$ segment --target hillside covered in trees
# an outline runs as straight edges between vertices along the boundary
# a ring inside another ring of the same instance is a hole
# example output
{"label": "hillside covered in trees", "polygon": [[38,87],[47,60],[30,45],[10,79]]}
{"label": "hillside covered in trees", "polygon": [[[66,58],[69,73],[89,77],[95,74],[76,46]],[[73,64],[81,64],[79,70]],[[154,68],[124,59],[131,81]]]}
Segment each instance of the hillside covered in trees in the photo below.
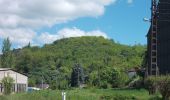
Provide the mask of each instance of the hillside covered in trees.
{"label": "hillside covered in trees", "polygon": [[[119,83],[114,81],[116,80],[115,73],[122,72],[121,76],[123,77],[121,81],[126,80],[126,74],[124,78],[123,75],[127,69],[141,66],[146,49],[145,46],[139,45],[130,46],[124,45],[117,43],[112,40],[109,40],[102,37],[77,37],[75,38],[67,38],[55,41],[51,44],[47,44],[41,47],[36,46],[32,46],[29,44],[21,49],[15,49],[11,51],[11,55],[10,59],[12,59],[10,67],[16,70],[29,76],[29,86],[33,86],[36,84],[40,84],[42,79],[46,83],[50,85],[53,89],[57,88],[61,89],[70,87],[72,82],[71,81],[77,79],[73,75],[73,71],[76,65],[81,68],[81,73],[83,73],[83,82],[89,86],[100,86],[110,85],[113,87],[118,87]],[[3,56],[1,55],[1,60]],[[82,74],[78,76],[80,77],[82,75]],[[2,65],[1,63],[1,67],[3,67]]]}

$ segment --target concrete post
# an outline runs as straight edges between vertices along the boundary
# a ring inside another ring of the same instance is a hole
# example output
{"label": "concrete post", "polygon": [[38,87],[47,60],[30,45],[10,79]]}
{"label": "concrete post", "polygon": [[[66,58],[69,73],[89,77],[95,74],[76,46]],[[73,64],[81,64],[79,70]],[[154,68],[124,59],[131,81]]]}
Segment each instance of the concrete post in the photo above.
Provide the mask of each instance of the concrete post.
{"label": "concrete post", "polygon": [[19,91],[17,89],[17,72],[16,74],[15,85],[15,92]]}
{"label": "concrete post", "polygon": [[62,100],[66,100],[66,93],[64,92],[62,92]]}

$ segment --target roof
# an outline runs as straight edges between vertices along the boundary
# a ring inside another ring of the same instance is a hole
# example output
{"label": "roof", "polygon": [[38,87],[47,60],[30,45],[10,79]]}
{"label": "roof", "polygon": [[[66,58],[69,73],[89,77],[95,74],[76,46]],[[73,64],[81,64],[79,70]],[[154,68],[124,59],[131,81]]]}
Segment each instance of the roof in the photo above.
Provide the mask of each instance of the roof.
{"label": "roof", "polygon": [[15,71],[17,70],[13,70],[12,68],[0,68],[0,71],[7,71],[11,70],[18,73],[23,75],[26,76],[28,75]]}
{"label": "roof", "polygon": [[2,71],[13,70],[11,68],[0,68],[0,71]]}

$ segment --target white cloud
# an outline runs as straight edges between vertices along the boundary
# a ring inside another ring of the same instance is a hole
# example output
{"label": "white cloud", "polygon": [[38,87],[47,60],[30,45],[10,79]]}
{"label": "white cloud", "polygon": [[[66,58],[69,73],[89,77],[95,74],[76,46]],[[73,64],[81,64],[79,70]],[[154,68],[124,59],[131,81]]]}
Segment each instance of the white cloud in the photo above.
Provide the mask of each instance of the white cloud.
{"label": "white cloud", "polygon": [[1,22],[0,28],[16,28],[21,27],[34,28],[38,28],[44,26],[51,26],[57,23],[66,22],[64,21],[72,20],[76,18],[87,16],[95,17],[103,14],[104,12],[104,7],[107,5],[112,4],[110,3],[117,1],[115,0],[0,0],[0,24]]}
{"label": "white cloud", "polygon": [[133,2],[133,0],[127,0],[128,5],[129,4],[132,4]]}
{"label": "white cloud", "polygon": [[102,32],[99,30],[97,30],[86,32],[77,28],[65,28],[61,30],[56,33],[56,34],[43,33],[36,39],[40,42],[39,43],[43,44],[41,43],[51,43],[55,41],[56,40],[64,38],[74,37],[89,36],[102,36],[106,38],[107,38],[109,37],[105,34],[107,33]]}
{"label": "white cloud", "polygon": [[35,32],[31,31],[33,30],[27,29],[23,29],[17,28],[19,29],[12,29],[14,30],[8,29],[0,29],[0,35],[1,37],[0,38],[5,38],[9,37],[9,39],[10,39],[12,43],[16,44],[20,47],[24,46],[30,42],[33,42],[33,38],[36,36]]}
{"label": "white cloud", "polygon": [[[36,29],[41,28],[44,26],[48,26],[48,27],[61,23],[76,19],[76,18],[85,17],[95,17],[99,16],[103,14],[105,10],[105,6],[106,6],[117,1],[118,0],[0,0],[0,39],[2,39],[6,37],[10,37],[10,38],[15,44],[24,45],[29,42],[32,42],[37,35],[34,31]],[[41,35],[41,37],[50,38],[56,38],[54,35],[54,37],[49,35],[48,37]],[[51,39],[46,39],[49,40]]]}

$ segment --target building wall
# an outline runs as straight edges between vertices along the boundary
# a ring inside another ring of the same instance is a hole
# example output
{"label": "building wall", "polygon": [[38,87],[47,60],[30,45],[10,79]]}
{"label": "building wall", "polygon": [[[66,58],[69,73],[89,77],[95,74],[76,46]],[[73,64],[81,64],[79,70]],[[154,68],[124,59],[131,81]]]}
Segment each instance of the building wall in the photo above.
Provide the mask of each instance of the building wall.
{"label": "building wall", "polygon": [[[169,2],[170,4],[170,1],[168,0],[160,0],[159,9],[160,14],[159,12],[158,27],[158,66],[161,74],[165,74],[170,73],[170,21],[169,23],[170,19],[170,5],[169,4],[165,4]],[[169,10],[165,10],[168,9],[169,9]]]}
{"label": "building wall", "polygon": [[[13,78],[14,80],[13,87],[12,91],[13,89],[13,92],[20,92],[27,91],[28,83],[28,77],[19,73],[16,72],[12,70],[6,70],[2,71],[1,69],[0,74],[0,84],[1,82],[4,77],[9,76]],[[3,92],[3,88],[1,83],[0,86],[0,92]]]}
{"label": "building wall", "polygon": [[[158,23],[158,30],[157,39],[158,45],[157,50],[158,66],[160,74],[166,74],[170,73],[170,6],[169,4],[165,4],[168,3],[170,3],[170,0],[159,0],[159,2],[160,2],[158,6],[159,10]],[[148,64],[148,68],[151,66],[149,66],[151,62],[150,58],[151,60],[151,51],[150,47],[151,43],[150,38],[151,40],[150,36],[151,32],[149,31],[147,36],[148,38],[148,52],[147,54],[148,58],[147,56],[148,60],[147,58]],[[168,9],[169,9],[169,10],[165,10]],[[150,70],[149,68],[148,70]]]}

